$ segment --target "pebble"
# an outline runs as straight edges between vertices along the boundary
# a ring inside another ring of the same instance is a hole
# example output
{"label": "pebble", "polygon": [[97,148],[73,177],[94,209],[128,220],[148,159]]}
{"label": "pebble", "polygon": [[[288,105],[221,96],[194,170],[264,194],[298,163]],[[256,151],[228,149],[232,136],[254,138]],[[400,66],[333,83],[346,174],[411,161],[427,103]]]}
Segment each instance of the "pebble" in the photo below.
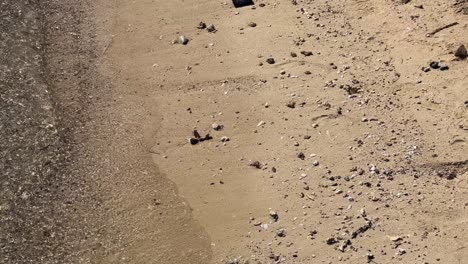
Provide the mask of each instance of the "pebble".
{"label": "pebble", "polygon": [[297,155],[298,158],[302,160],[306,159],[305,158],[305,154],[303,152],[299,152]]}
{"label": "pebble", "polygon": [[278,228],[276,235],[279,237],[285,237],[286,235],[286,230],[284,228],[280,228],[279,230]]}
{"label": "pebble", "polygon": [[332,245],[337,243],[338,241],[333,237],[331,237],[327,239],[326,242],[327,245]]}
{"label": "pebble", "polygon": [[275,62],[275,59],[270,57],[271,58],[267,58],[266,61],[268,64],[275,64],[276,60]]}
{"label": "pebble", "polygon": [[203,22],[200,22],[198,26],[196,27],[199,29],[204,29],[208,26]]}
{"label": "pebble", "polygon": [[439,69],[440,67],[440,65],[438,61],[434,61],[430,62],[429,66],[433,69]]}
{"label": "pebble", "polygon": [[207,27],[207,31],[211,33],[215,33],[217,30],[213,24],[211,24]]}
{"label": "pebble", "polygon": [[459,58],[462,59],[464,59],[468,57],[468,52],[466,48],[462,43],[456,51],[455,51],[454,55]]}
{"label": "pebble", "polygon": [[184,45],[187,45],[189,43],[189,39],[185,36],[179,36],[177,40],[177,43]]}
{"label": "pebble", "polygon": [[314,54],[310,51],[301,51],[300,53],[305,56],[308,57],[306,56],[310,56]]}
{"label": "pebble", "polygon": [[254,22],[250,22],[249,24],[248,22],[248,26],[253,28],[257,26],[258,25]]}
{"label": "pebble", "polygon": [[224,127],[223,125],[217,123],[213,123],[212,126],[213,130],[218,131],[222,130]]}
{"label": "pebble", "polygon": [[287,105],[287,107],[292,108],[292,109],[296,107],[296,102],[294,101],[290,101]]}
{"label": "pebble", "polygon": [[226,142],[230,141],[230,138],[226,136],[224,136],[219,140],[222,142]]}
{"label": "pebble", "polygon": [[276,222],[278,221],[279,217],[278,213],[275,211],[270,211],[269,214],[272,219]]}

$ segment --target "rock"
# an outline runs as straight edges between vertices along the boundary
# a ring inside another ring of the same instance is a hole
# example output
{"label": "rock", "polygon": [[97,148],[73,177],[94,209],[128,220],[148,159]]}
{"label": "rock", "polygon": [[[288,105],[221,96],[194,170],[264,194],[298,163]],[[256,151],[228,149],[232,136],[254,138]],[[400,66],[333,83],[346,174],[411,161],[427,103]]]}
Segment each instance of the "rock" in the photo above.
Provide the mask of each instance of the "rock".
{"label": "rock", "polygon": [[220,141],[222,142],[226,142],[230,141],[230,138],[226,136],[222,136],[224,137],[221,137]]}
{"label": "rock", "polygon": [[189,141],[192,145],[194,145],[200,142],[213,139],[214,138],[209,135],[211,134],[207,134],[203,137],[201,137],[201,136],[197,130],[194,130],[193,133],[193,138],[190,138]]}
{"label": "rock", "polygon": [[375,257],[373,254],[369,253],[366,254],[367,262],[369,263],[374,262],[372,261],[376,258]]}
{"label": "rock", "polygon": [[185,36],[181,35],[183,36],[179,36],[177,40],[177,43],[184,45],[187,45],[189,43],[189,39]]}
{"label": "rock", "polygon": [[217,123],[213,123],[212,126],[213,130],[218,131],[222,130],[224,127],[223,125]]}
{"label": "rock", "polygon": [[294,101],[290,101],[287,105],[287,107],[291,108],[295,108],[296,104],[296,102]]}
{"label": "rock", "polygon": [[449,69],[449,66],[445,65],[441,66],[440,69],[441,71],[445,71]]}
{"label": "rock", "polygon": [[258,161],[254,161],[250,163],[249,166],[254,167],[258,169],[261,169],[262,167],[261,163]]}
{"label": "rock", "polygon": [[264,125],[267,123],[264,121],[260,121],[257,125],[257,127],[259,127]]}
{"label": "rock", "polygon": [[319,166],[319,161],[317,160],[316,159],[313,163],[314,166]]}
{"label": "rock", "polygon": [[303,73],[307,75],[313,74],[312,73],[312,72],[308,70]]}
{"label": "rock", "polygon": [[308,57],[306,56],[310,56],[314,54],[310,51],[301,51],[300,53],[305,56]]}
{"label": "rock", "polygon": [[199,139],[195,138],[189,138],[188,140],[191,145],[195,145],[199,143]]}
{"label": "rock", "polygon": [[439,69],[440,67],[440,65],[438,61],[434,61],[430,62],[429,66],[433,69]]}
{"label": "rock", "polygon": [[254,22],[250,22],[249,24],[248,22],[248,26],[253,28],[257,26],[258,25]]}
{"label": "rock", "polygon": [[345,252],[346,248],[353,243],[350,242],[352,241],[348,239],[348,240],[343,241],[338,248],[339,251],[344,252]]}
{"label": "rock", "polygon": [[424,72],[428,72],[432,69],[429,67],[422,67],[422,71]]}
{"label": "rock", "polygon": [[275,211],[270,211],[269,214],[272,219],[276,222],[278,221],[279,217],[278,213]]}
{"label": "rock", "polygon": [[213,24],[211,24],[206,28],[208,32],[213,33],[215,33],[217,30]]}
{"label": "rock", "polygon": [[400,236],[389,236],[389,239],[393,242],[395,242],[404,239]]}
{"label": "rock", "polygon": [[200,22],[198,26],[196,27],[199,29],[204,29],[208,26],[203,22]]}
{"label": "rock", "polygon": [[291,52],[290,55],[292,57],[297,57],[297,54],[295,52]]}
{"label": "rock", "polygon": [[267,58],[266,61],[268,64],[275,64],[276,60],[275,62],[275,59],[270,57],[271,58]]}
{"label": "rock", "polygon": [[305,154],[303,152],[299,152],[297,155],[298,158],[302,160],[306,159],[305,158]]}
{"label": "rock", "polygon": [[308,140],[309,139],[312,137],[309,135],[304,135],[304,139]]}
{"label": "rock", "polygon": [[462,43],[462,46],[461,44],[457,50],[456,50],[454,55],[459,58],[462,59],[464,59],[468,57],[468,52],[465,46]]}
{"label": "rock", "polygon": [[284,228],[280,228],[279,230],[278,228],[276,235],[279,237],[285,237],[286,235],[286,230]]}
{"label": "rock", "polygon": [[360,209],[360,214],[362,217],[366,217],[367,215],[367,213],[365,209],[363,208]]}
{"label": "rock", "polygon": [[193,131],[193,135],[196,139],[200,139],[201,137],[198,131],[196,130]]}
{"label": "rock", "polygon": [[337,243],[338,241],[333,237],[331,237],[327,239],[326,242],[327,245],[332,245]]}

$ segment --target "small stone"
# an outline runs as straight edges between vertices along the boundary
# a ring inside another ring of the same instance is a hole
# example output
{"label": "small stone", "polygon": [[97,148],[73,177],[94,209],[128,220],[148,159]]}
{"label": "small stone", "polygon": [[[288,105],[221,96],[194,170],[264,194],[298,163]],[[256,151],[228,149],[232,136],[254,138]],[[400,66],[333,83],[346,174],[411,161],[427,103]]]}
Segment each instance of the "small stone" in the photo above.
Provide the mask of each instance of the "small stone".
{"label": "small stone", "polygon": [[189,43],[189,39],[185,36],[179,36],[177,40],[177,43],[184,45],[187,45]]}
{"label": "small stone", "polygon": [[213,123],[212,126],[213,130],[218,131],[222,130],[224,127],[223,125],[217,123]]}
{"label": "small stone", "polygon": [[461,44],[457,50],[456,50],[454,55],[459,58],[462,59],[464,59],[468,57],[468,52],[465,46],[462,43],[462,46]]}
{"label": "small stone", "polygon": [[400,236],[390,236],[389,239],[393,242],[395,242],[404,239]]}
{"label": "small stone", "polygon": [[286,74],[286,71],[285,70],[281,70],[280,73],[282,75]]}
{"label": "small stone", "polygon": [[226,142],[230,141],[230,138],[226,136],[224,136],[219,140],[222,142]]}
{"label": "small stone", "polygon": [[317,160],[316,159],[313,163],[314,166],[319,166],[319,161]]}
{"label": "small stone", "polygon": [[294,101],[290,101],[287,105],[287,107],[291,108],[295,108],[296,104],[296,102]]}
{"label": "small stone", "polygon": [[249,166],[259,169],[263,168],[262,167],[261,163],[258,161],[254,161],[250,163]]}
{"label": "small stone", "polygon": [[260,121],[257,125],[257,127],[259,127],[264,125],[267,123],[264,121]]}
{"label": "small stone", "polygon": [[285,237],[286,235],[286,230],[284,228],[280,228],[279,230],[278,228],[276,235],[279,237]]}
{"label": "small stone", "polygon": [[248,22],[248,26],[253,28],[257,26],[258,25],[254,22],[250,22],[249,24]]}
{"label": "small stone", "polygon": [[445,65],[443,66],[441,66],[440,69],[441,71],[445,71],[449,69],[449,66]]}
{"label": "small stone", "polygon": [[432,70],[431,69],[430,67],[422,67],[422,71],[424,72],[428,72]]}
{"label": "small stone", "polygon": [[305,158],[305,154],[303,152],[299,152],[297,155],[298,158],[302,160],[306,159]]}
{"label": "small stone", "polygon": [[188,140],[191,145],[195,145],[199,143],[199,139],[195,138],[189,138]]}
{"label": "small stone", "polygon": [[304,135],[304,139],[308,140],[309,139],[312,137],[309,135]]}
{"label": "small stone", "polygon": [[310,56],[314,54],[310,51],[301,51],[300,53],[305,56],[308,57],[306,56]]}
{"label": "small stone", "polygon": [[360,209],[360,214],[362,217],[366,217],[367,215],[367,213],[365,209],[363,208]]}
{"label": "small stone", "polygon": [[434,61],[430,62],[429,66],[433,69],[439,69],[440,67],[440,65],[438,61]]}
{"label": "small stone", "polygon": [[297,54],[295,52],[291,52],[290,55],[292,57],[297,57]]}
{"label": "small stone", "polygon": [[278,213],[275,211],[270,211],[269,214],[272,219],[276,222],[278,221],[279,217]]}
{"label": "small stone", "polygon": [[275,64],[276,60],[275,62],[275,59],[270,57],[271,58],[267,58],[266,61],[268,64]]}
{"label": "small stone", "polygon": [[331,237],[327,239],[326,242],[327,245],[332,245],[337,243],[338,241],[333,237]]}
{"label": "small stone", "polygon": [[313,74],[312,73],[312,72],[308,70],[304,72],[304,74],[309,75]]}
{"label": "small stone", "polygon": [[200,22],[198,26],[196,27],[199,29],[204,29],[208,26],[203,22]]}
{"label": "small stone", "polygon": [[211,24],[207,27],[207,31],[211,33],[215,33],[217,30],[213,24]]}

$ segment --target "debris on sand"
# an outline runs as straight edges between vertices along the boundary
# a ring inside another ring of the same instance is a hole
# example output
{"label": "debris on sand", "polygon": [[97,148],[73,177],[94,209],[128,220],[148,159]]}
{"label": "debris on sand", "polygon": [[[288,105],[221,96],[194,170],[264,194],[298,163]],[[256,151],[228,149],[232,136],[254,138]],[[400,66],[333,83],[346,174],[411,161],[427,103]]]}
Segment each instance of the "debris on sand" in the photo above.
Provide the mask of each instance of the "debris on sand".
{"label": "debris on sand", "polygon": [[254,5],[254,4],[253,0],[233,0],[233,3],[236,8],[244,7],[245,6]]}
{"label": "debris on sand", "polygon": [[222,124],[214,123],[212,125],[212,129],[216,131],[219,131],[223,130],[224,126]]}
{"label": "debris on sand", "polygon": [[217,31],[216,27],[212,24],[208,25],[206,29],[207,29],[207,31],[211,33],[215,33]]}
{"label": "debris on sand", "polygon": [[270,57],[271,58],[267,58],[266,61],[268,64],[275,64],[275,62],[276,62],[274,58]]}
{"label": "debris on sand", "polygon": [[211,134],[207,134],[203,137],[201,137],[201,136],[197,130],[194,130],[193,133],[193,137],[188,139],[189,143],[193,145],[195,145],[199,143],[204,141],[214,139],[209,135]]}
{"label": "debris on sand", "polygon": [[179,36],[176,40],[173,41],[174,44],[178,44],[187,45],[189,43],[189,39],[185,36],[181,35],[183,36]]}
{"label": "debris on sand", "polygon": [[206,23],[202,22],[201,21],[197,27],[199,29],[205,29],[207,27]]}
{"label": "debris on sand", "polygon": [[465,46],[462,43],[462,46],[461,44],[455,52],[454,55],[459,58],[462,59],[464,59],[468,57],[468,52]]}
{"label": "debris on sand", "polygon": [[262,165],[259,161],[254,161],[250,163],[249,166],[259,169],[262,169],[263,166]]}

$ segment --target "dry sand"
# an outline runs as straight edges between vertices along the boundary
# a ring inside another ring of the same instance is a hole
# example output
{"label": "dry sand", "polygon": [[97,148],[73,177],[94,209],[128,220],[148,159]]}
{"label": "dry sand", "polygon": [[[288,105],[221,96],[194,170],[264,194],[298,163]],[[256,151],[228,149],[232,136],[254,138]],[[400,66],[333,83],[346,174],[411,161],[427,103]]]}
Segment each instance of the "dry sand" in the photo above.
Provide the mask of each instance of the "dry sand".
{"label": "dry sand", "polygon": [[[159,263],[164,264],[259,263],[465,263],[468,259],[468,92],[467,61],[455,57],[454,52],[462,44],[468,45],[467,1],[406,1],[376,0],[255,1],[257,5],[235,9],[230,1],[158,0],[120,1],[97,0],[76,10],[84,10],[78,42],[92,52],[84,56],[92,66],[87,74],[71,74],[92,80],[86,85],[86,119],[74,135],[75,153],[71,167],[85,179],[90,190],[73,214],[87,232],[70,250],[69,263]],[[81,95],[57,75],[54,79],[56,101],[65,114]],[[72,72],[73,66],[58,62],[74,60],[62,53],[51,67],[53,72]],[[195,129],[203,136],[210,134],[212,139],[190,144]],[[189,39],[186,45],[174,43],[181,35]],[[214,24],[215,32],[197,26]]]}

